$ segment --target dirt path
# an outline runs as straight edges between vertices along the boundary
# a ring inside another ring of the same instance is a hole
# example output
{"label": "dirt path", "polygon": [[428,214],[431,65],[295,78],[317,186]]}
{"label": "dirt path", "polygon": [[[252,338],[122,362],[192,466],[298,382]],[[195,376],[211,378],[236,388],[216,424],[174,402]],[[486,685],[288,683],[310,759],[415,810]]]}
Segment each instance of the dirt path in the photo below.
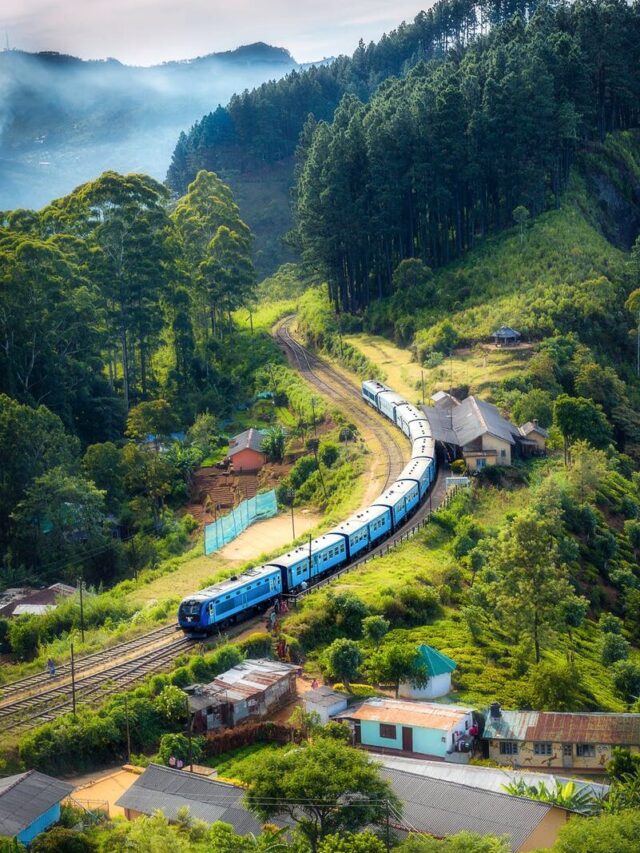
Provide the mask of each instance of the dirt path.
{"label": "dirt path", "polygon": [[[219,551],[220,556],[226,560],[240,561],[244,562],[255,557],[260,554],[270,552],[288,545],[292,542],[292,530],[291,513],[286,513],[254,524]],[[317,526],[322,520],[321,515],[307,511],[294,511],[295,536],[298,537]]]}

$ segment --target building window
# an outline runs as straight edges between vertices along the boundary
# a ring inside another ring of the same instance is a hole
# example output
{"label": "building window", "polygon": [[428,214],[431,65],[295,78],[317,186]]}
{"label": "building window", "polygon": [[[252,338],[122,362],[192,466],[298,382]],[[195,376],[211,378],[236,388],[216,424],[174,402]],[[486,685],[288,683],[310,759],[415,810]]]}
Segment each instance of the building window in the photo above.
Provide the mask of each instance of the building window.
{"label": "building window", "polygon": [[380,724],[380,737],[383,738],[396,740],[396,726],[388,724]]}
{"label": "building window", "polygon": [[476,468],[477,470],[481,470],[485,468],[486,466],[486,459],[482,458],[477,458],[476,463]]}
{"label": "building window", "polygon": [[576,744],[576,755],[579,757],[595,757],[595,746],[592,744],[587,744],[583,743],[581,744]]}
{"label": "building window", "polygon": [[563,755],[566,757],[571,757],[573,754],[573,745],[571,744],[564,744],[563,747]]}
{"label": "building window", "polygon": [[508,741],[500,742],[500,755],[518,755],[518,745],[516,742]]}
{"label": "building window", "polygon": [[534,754],[544,756],[542,755],[551,756],[553,753],[552,743],[548,742],[542,742],[540,743],[534,743]]}
{"label": "building window", "polygon": [[502,458],[506,458],[506,451],[505,449],[501,449],[500,453],[501,457]]}

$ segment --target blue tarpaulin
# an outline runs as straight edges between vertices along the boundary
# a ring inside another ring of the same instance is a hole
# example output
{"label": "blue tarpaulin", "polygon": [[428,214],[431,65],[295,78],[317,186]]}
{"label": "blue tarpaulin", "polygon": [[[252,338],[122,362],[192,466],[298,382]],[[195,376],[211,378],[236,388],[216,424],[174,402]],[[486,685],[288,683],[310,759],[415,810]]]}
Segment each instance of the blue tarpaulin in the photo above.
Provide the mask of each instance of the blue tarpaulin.
{"label": "blue tarpaulin", "polygon": [[278,510],[275,490],[257,494],[257,495],[244,501],[240,504],[227,515],[210,524],[205,525],[205,554],[209,555],[215,552],[234,539],[250,526],[254,522],[277,515]]}

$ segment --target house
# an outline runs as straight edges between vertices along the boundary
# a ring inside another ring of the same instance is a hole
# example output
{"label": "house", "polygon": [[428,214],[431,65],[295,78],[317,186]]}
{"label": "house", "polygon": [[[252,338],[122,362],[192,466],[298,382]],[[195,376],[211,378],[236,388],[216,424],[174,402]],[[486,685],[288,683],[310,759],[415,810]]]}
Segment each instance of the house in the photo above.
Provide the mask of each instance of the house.
{"label": "house", "polygon": [[194,685],[187,689],[189,708],[192,715],[194,733],[199,733],[236,725],[243,720],[260,718],[291,700],[296,694],[296,677],[301,670],[298,666],[270,660],[248,659],[218,676],[207,685]]}
{"label": "house", "polygon": [[196,774],[155,764],[151,764],[117,800],[116,805],[122,808],[127,819],[132,820],[142,815],[152,815],[161,810],[169,821],[177,821],[179,810],[188,807],[191,817],[209,824],[219,821],[231,824],[239,834],[260,833],[262,825],[243,805],[244,789]]}
{"label": "house", "polygon": [[454,782],[430,778],[416,773],[382,767],[381,774],[390,784],[403,805],[402,818],[393,820],[393,828],[403,833],[406,827],[411,827],[412,831],[441,838],[465,832],[487,835],[507,836],[513,853],[547,848],[553,845],[560,830],[570,816],[570,812],[554,805],[485,790]]}
{"label": "house", "polygon": [[492,334],[496,346],[508,346],[517,344],[521,337],[521,333],[506,325],[503,325]]}
{"label": "house", "polygon": [[310,713],[316,713],[319,715],[321,724],[326,724],[333,717],[346,709],[348,704],[349,697],[345,694],[334,690],[327,686],[321,686],[304,693],[302,697],[305,712]]}
{"label": "house", "polygon": [[8,618],[25,614],[36,615],[41,615],[55,608],[62,598],[68,598],[78,593],[75,587],[62,583],[56,583],[46,588],[38,590],[27,588],[7,589],[0,597],[0,618]]}
{"label": "house", "polygon": [[383,698],[372,698],[366,700],[358,706],[340,713],[337,717],[349,721],[352,726],[354,743],[375,751],[394,754],[454,761],[467,761],[473,740],[474,723],[471,709],[452,705]]}
{"label": "house", "polygon": [[585,791],[593,797],[602,800],[609,791],[609,785],[596,781],[554,774],[544,771],[539,772],[527,769],[515,769],[511,767],[490,767],[468,764],[460,764],[390,755],[378,756],[378,761],[386,768],[404,771],[437,780],[454,782],[482,790],[505,794],[505,785],[522,780],[529,786],[543,784],[549,789],[554,789],[558,785],[563,786],[570,782],[574,784],[577,791]]}
{"label": "house", "polygon": [[497,407],[474,396],[470,396],[461,402],[451,395],[441,392],[434,401],[434,405],[422,407],[431,427],[434,438],[446,446],[450,456],[462,457],[471,471],[479,471],[490,465],[511,465],[514,455],[530,455],[544,452],[547,432],[532,422],[521,429],[501,415]]}
{"label": "house", "polygon": [[535,419],[526,423],[519,428],[520,432],[524,439],[535,444],[535,451],[542,453],[545,451],[546,445],[546,441],[549,435],[547,430],[539,426],[538,421]]}
{"label": "house", "polygon": [[612,749],[617,746],[629,748],[632,752],[640,752],[640,714],[626,713],[568,713],[525,711],[504,711],[497,702],[491,706],[483,734],[489,757],[495,761],[521,767],[556,768],[603,772],[612,756]]}
{"label": "house", "polygon": [[451,690],[451,674],[457,667],[455,661],[428,645],[420,645],[417,650],[418,655],[429,673],[429,679],[427,684],[423,689],[412,686],[410,682],[402,682],[399,687],[399,695],[404,698],[411,699],[431,699],[446,696]]}
{"label": "house", "polygon": [[14,839],[25,845],[30,844],[37,835],[59,821],[61,810],[61,802],[72,793],[75,786],[33,770],[0,779],[0,835]]}
{"label": "house", "polygon": [[233,437],[230,441],[228,455],[236,472],[247,471],[259,471],[264,465],[267,458],[262,449],[265,437],[262,431],[251,428]]}

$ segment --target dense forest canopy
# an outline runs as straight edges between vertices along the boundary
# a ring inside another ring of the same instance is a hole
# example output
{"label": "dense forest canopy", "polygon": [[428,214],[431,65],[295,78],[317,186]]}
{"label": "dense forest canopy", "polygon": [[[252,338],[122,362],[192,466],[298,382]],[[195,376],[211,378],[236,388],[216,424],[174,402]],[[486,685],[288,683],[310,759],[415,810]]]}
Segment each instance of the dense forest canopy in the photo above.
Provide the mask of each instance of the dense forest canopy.
{"label": "dense forest canopy", "polygon": [[637,127],[640,116],[640,7],[622,2],[579,2],[572,4],[543,3],[529,16],[519,12],[484,36],[434,62],[419,61],[404,79],[387,81],[366,105],[352,93],[344,95],[331,123],[319,122],[302,155],[297,192],[298,233],[306,260],[326,274],[335,306],[354,313],[393,290],[393,272],[402,260],[417,257],[433,268],[445,264],[474,245],[481,236],[539,213],[558,202],[575,155],[610,132]]}
{"label": "dense forest canopy", "polygon": [[318,120],[330,120],[342,96],[348,92],[365,101],[385,79],[404,73],[419,62],[441,57],[452,47],[465,44],[488,31],[491,25],[507,20],[516,13],[528,18],[537,3],[525,0],[492,0],[479,4],[465,0],[441,0],[426,12],[420,12],[411,24],[404,23],[376,43],[360,43],[352,57],[341,57],[327,65],[318,65],[304,71],[294,71],[278,82],[272,81],[233,97],[226,108],[219,108],[205,116],[178,139],[167,179],[173,190],[181,194],[200,168],[222,172],[229,169],[249,170],[262,162],[272,162],[294,155],[305,122],[311,114]]}
{"label": "dense forest canopy", "polygon": [[[73,577],[81,569],[92,580],[106,581],[157,560],[157,539],[173,535],[178,551],[190,524],[171,513],[186,499],[192,471],[209,452],[219,418],[229,415],[235,403],[252,393],[254,372],[268,360],[260,335],[247,342],[233,324],[232,311],[251,303],[256,279],[250,255],[251,237],[228,188],[213,174],[201,172],[172,211],[166,188],[148,176],[107,172],[38,212],[19,210],[0,213],[0,556],[6,579]],[[159,443],[176,430],[194,428],[185,446],[159,454]]]}

